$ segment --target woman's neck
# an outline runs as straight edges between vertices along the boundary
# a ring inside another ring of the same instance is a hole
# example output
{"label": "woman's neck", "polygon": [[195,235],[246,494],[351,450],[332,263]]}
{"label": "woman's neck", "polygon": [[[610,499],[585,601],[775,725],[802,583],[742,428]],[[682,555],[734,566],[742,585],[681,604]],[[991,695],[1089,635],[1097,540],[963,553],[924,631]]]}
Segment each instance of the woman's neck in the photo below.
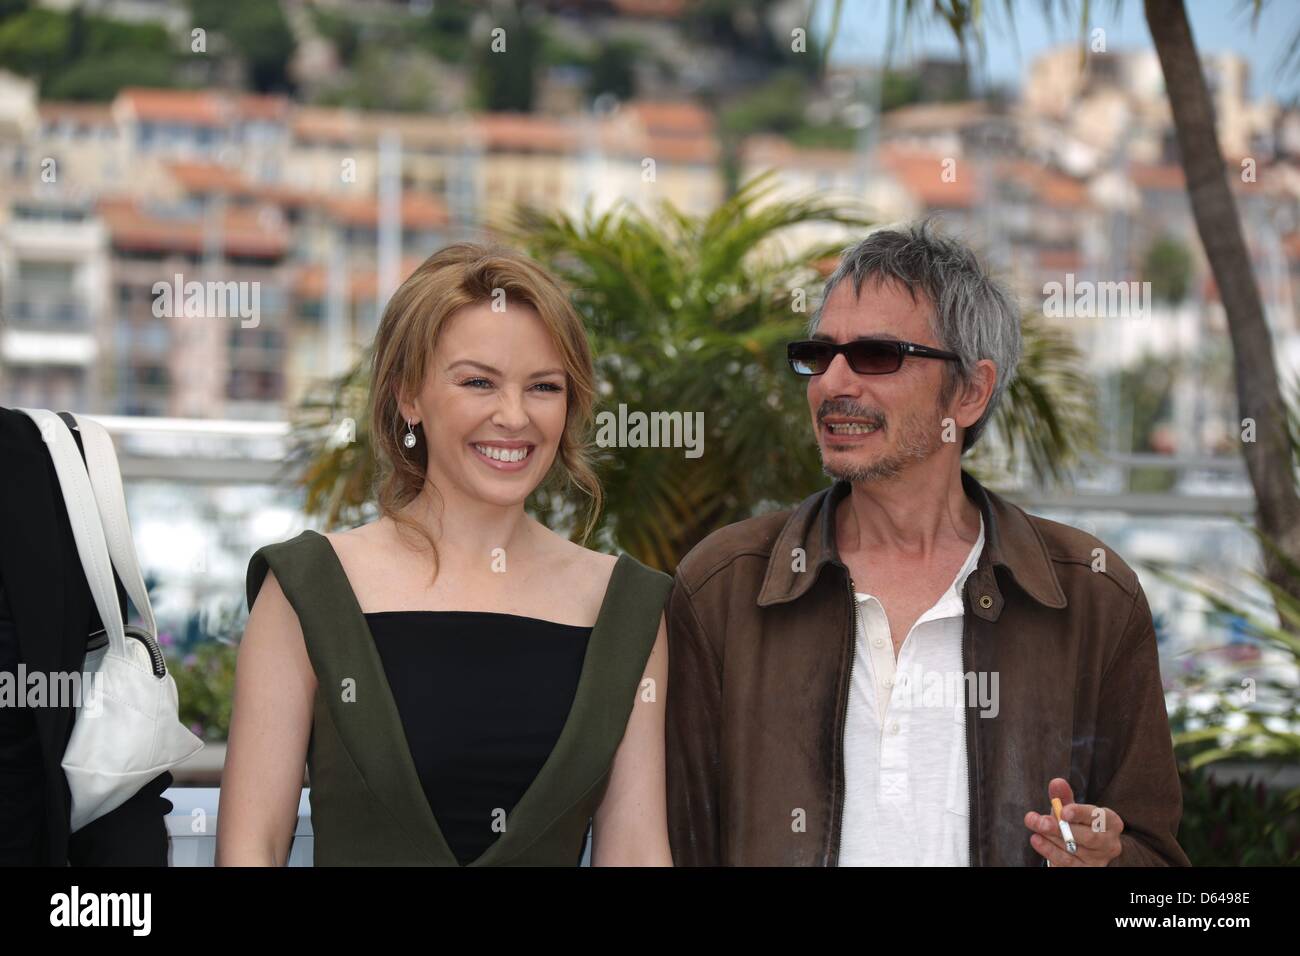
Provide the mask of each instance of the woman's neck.
{"label": "woman's neck", "polygon": [[436,496],[427,484],[425,490],[401,510],[404,516],[425,530],[437,545],[439,565],[445,566],[449,563],[462,567],[473,567],[481,563],[486,568],[512,554],[520,558],[533,547],[536,522],[526,513],[523,503],[501,506],[463,495],[455,489],[440,490]]}

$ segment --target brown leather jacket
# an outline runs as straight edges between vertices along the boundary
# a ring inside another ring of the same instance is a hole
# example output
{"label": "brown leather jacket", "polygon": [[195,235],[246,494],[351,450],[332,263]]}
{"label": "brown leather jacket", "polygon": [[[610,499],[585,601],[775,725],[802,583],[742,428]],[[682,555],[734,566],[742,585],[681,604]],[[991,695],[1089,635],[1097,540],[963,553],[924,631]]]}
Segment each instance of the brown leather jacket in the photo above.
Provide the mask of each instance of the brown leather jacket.
{"label": "brown leather jacket", "polygon": [[[669,664],[667,780],[671,842],[676,865],[836,865],[844,799],[843,735],[854,641],[850,578],[835,549],[833,511],[850,486],[842,481],[809,497],[795,509],[742,521],[711,534],[681,561],[668,607]],[[1181,814],[1181,792],[1167,719],[1151,614],[1136,575],[1115,553],[1081,531],[1027,514],[962,474],[966,493],[983,512],[987,544],[964,588],[963,671],[998,675],[997,709],[968,700],[966,723],[971,865],[1042,866],[1023,821],[1026,811],[1050,812],[1047,783],[1057,775],[1068,779],[1077,801],[1111,808],[1123,819],[1122,853],[1111,865],[1190,865],[1175,839]],[[1104,551],[1104,572],[1092,568]]]}

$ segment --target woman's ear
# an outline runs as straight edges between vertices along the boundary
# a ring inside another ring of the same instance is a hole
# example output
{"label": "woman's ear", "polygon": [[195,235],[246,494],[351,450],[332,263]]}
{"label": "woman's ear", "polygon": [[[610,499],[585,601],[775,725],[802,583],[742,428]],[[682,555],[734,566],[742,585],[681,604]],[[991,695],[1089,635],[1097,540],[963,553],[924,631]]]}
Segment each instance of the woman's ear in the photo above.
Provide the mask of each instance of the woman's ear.
{"label": "woman's ear", "polygon": [[414,402],[403,398],[399,389],[394,387],[394,395],[398,411],[404,422],[410,422],[416,420],[418,416]]}

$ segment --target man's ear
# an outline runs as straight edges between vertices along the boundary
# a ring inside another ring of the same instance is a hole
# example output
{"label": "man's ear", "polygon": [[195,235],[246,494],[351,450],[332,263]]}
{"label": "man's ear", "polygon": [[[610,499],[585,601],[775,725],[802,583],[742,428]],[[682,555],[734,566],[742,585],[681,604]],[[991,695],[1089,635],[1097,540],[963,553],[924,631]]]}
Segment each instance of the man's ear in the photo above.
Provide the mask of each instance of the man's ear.
{"label": "man's ear", "polygon": [[984,359],[977,362],[968,381],[960,387],[955,398],[954,419],[957,425],[966,429],[979,420],[984,413],[992,396],[997,378],[997,367],[991,360]]}

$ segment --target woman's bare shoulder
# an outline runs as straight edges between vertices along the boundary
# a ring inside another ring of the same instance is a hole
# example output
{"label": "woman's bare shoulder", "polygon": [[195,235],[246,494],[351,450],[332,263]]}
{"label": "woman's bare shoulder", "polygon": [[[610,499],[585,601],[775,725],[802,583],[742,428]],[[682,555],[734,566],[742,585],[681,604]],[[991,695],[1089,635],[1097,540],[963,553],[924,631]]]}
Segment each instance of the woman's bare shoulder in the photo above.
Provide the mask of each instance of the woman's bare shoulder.
{"label": "woman's bare shoulder", "polygon": [[617,556],[594,550],[579,544],[549,529],[544,529],[543,555],[547,561],[558,562],[561,568],[587,578],[594,575],[608,578],[618,560]]}
{"label": "woman's bare shoulder", "polygon": [[615,566],[618,560],[617,556],[589,549],[553,532],[549,532],[543,557],[551,571],[549,575],[562,591],[574,596],[581,595],[593,619],[600,609]]}
{"label": "woman's bare shoulder", "polygon": [[347,529],[321,532],[339,555],[365,552],[382,545],[384,537],[391,533],[386,519],[382,518]]}

